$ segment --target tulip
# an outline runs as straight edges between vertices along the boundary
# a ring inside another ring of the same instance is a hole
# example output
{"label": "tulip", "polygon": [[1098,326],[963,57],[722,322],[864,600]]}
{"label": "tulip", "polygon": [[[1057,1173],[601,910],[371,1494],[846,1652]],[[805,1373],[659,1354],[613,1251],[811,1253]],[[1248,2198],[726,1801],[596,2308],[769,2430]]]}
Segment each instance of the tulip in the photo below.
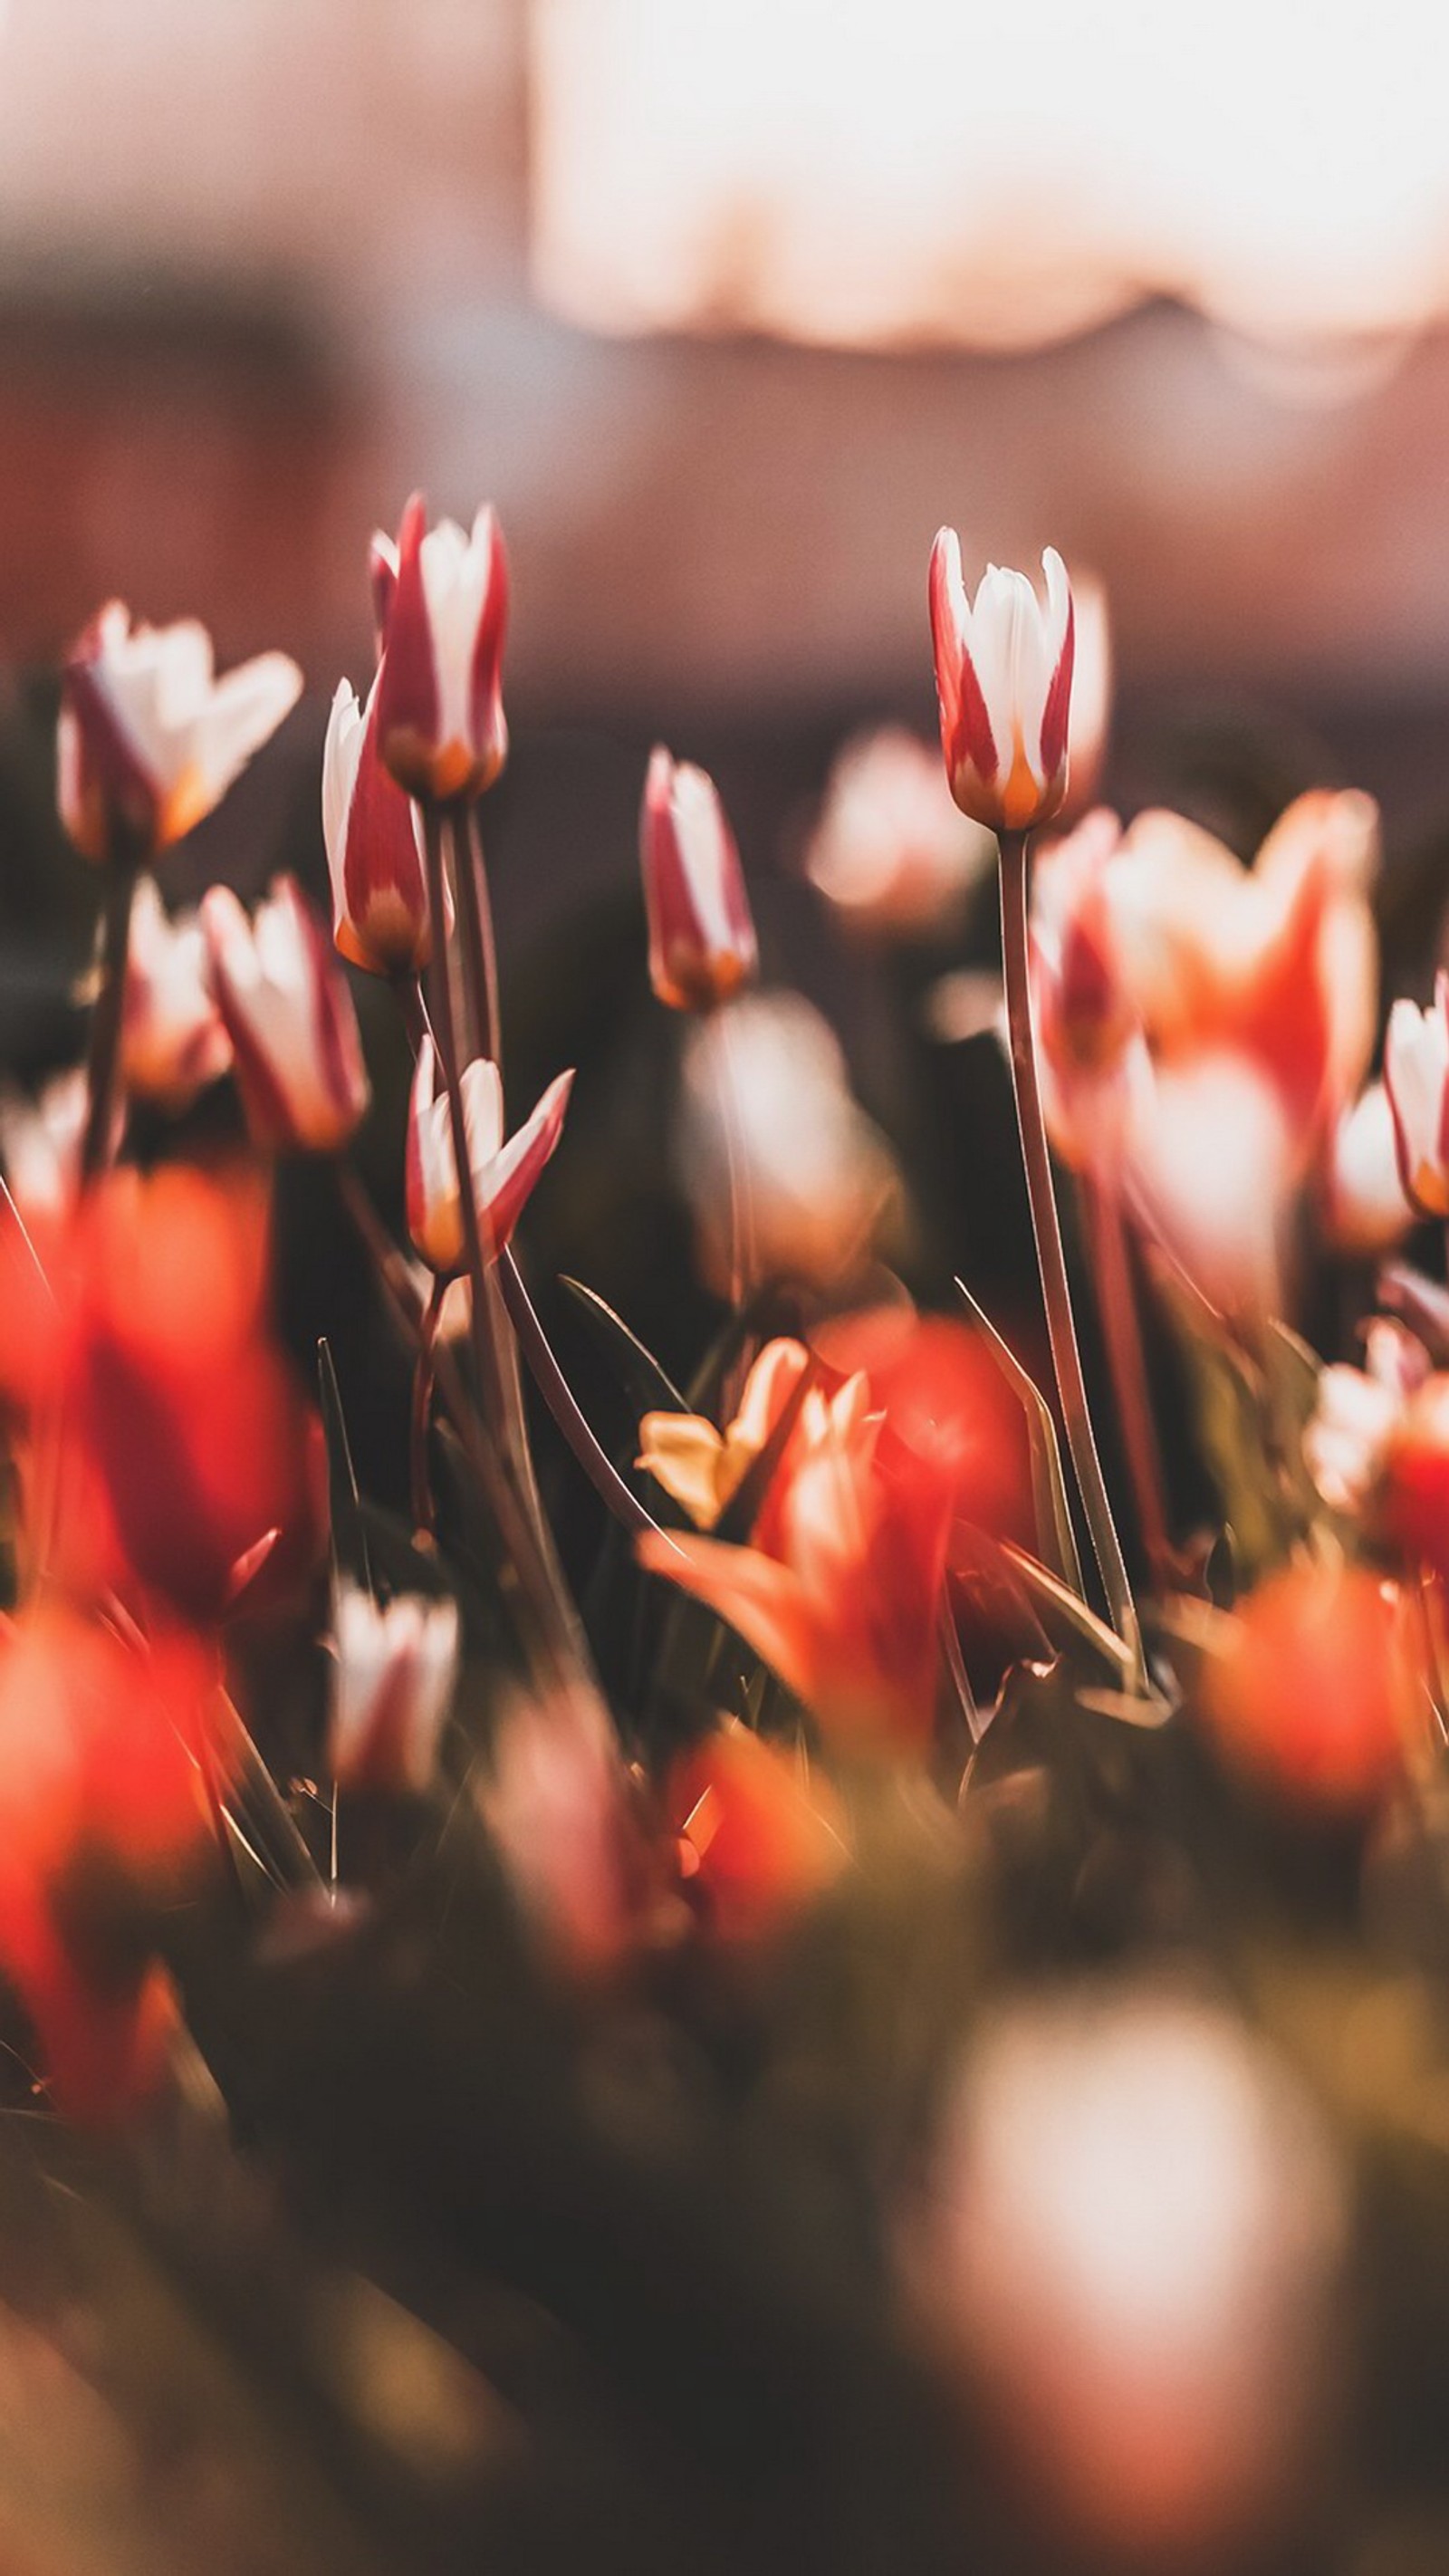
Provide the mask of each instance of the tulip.
{"label": "tulip", "polygon": [[479,1811],[524,1909],[548,1949],[568,1968],[584,1975],[606,1970],[627,1950],[638,1928],[642,1854],[629,1808],[626,1779],[608,1714],[588,1690],[561,1688],[545,1698],[516,1698],[504,1708],[494,1739],[491,1762],[475,1788]]}
{"label": "tulip", "polygon": [[933,934],[959,914],[964,899],[995,863],[993,836],[960,816],[943,781],[939,760],[914,734],[890,725],[848,743],[834,763],[806,859],[806,874],[845,924],[873,933],[908,937]]}
{"label": "tulip", "polygon": [[256,750],[269,738],[299,696],[303,675],[285,654],[267,653],[215,679],[211,639],[203,625],[187,619],[162,629],[132,625],[126,606],[115,600],[102,609],[77,639],[63,667],[58,749],[58,796],[62,822],[78,849],[91,860],[145,862],[189,831],[217,804]]}
{"label": "tulip", "polygon": [[336,1674],[329,1738],[329,1765],[337,1783],[344,1790],[423,1795],[430,1787],[458,1668],[460,1626],[456,1602],[403,1594],[383,1605],[354,1583],[340,1585],[334,1611]]}
{"label": "tulip", "polygon": [[1417,1212],[1406,1197],[1400,1173],[1395,1122],[1385,1083],[1373,1082],[1339,1120],[1326,1156],[1321,1183],[1323,1229],[1333,1248],[1351,1256],[1378,1256],[1396,1247],[1415,1224]]}
{"label": "tulip", "polygon": [[322,790],[323,827],[332,889],[336,946],[352,964],[379,975],[419,975],[431,955],[432,937],[422,841],[416,808],[380,761],[377,746],[377,681],[363,711],[350,685],[343,680],[335,693],[324,746]]}
{"label": "tulip", "polygon": [[254,1143],[266,1150],[336,1151],[354,1133],[368,1105],[369,1089],[353,1002],[322,923],[291,877],[281,877],[250,921],[233,891],[213,886],[201,904],[213,992],[233,1045],[236,1076]]}
{"label": "tulip", "polygon": [[1318,1378],[1316,1406],[1303,1434],[1303,1456],[1320,1494],[1331,1509],[1346,1514],[1362,1513],[1379,1478],[1391,1439],[1403,1420],[1411,1397],[1430,1374],[1431,1362],[1423,1345],[1400,1322],[1380,1317],[1367,1327],[1365,1367],[1335,1365],[1324,1368]]}
{"label": "tulip", "polygon": [[1072,1988],[1011,2004],[983,2023],[940,2132],[918,2228],[906,2237],[912,2280],[937,2348],[969,2378],[980,2444],[1012,2478],[1026,2564],[1177,2568],[1259,2564],[1261,2542],[1329,2420],[1331,2324],[1346,2249],[1349,2180],[1312,2106],[1282,2062],[1227,2010],[1168,1989],[1081,1980]]}
{"label": "tulip", "polygon": [[639,1562],[707,1603],[751,1645],[839,1743],[851,1749],[920,1751],[931,1731],[937,1671],[937,1630],[956,1487],[955,1462],[943,1454],[911,1454],[903,1464],[880,1446],[881,1415],[870,1413],[868,1383],[862,1374],[848,1384],[805,1453],[771,1498],[771,1547],[734,1546],[710,1537],[647,1532],[636,1542]]}
{"label": "tulip", "polygon": [[35,2024],[51,2095],[62,2114],[95,2127],[115,2126],[155,2088],[178,2017],[173,1989],[156,1956],[166,1918],[191,1891],[214,1829],[198,1760],[218,1697],[215,1661],[195,1640],[166,1631],[147,1646],[123,1644],[112,1629],[65,1609],[25,1612],[0,1646],[0,1963]]}
{"label": "tulip", "polygon": [[1413,1392],[1387,1433],[1382,1452],[1381,1518],[1388,1535],[1406,1555],[1425,1564],[1449,1584],[1449,1374],[1435,1373]]}
{"label": "tulip", "polygon": [[1381,1579],[1363,1568],[1331,1562],[1295,1563],[1265,1579],[1222,1624],[1202,1670],[1202,1712],[1227,1764],[1284,1804],[1338,1815],[1369,1814],[1403,1776],[1408,1749],[1422,1720],[1399,1598]]}
{"label": "tulip", "polygon": [[[461,1074],[464,1121],[485,1259],[496,1259],[508,1244],[524,1207],[560,1140],[574,1073],[567,1071],[551,1083],[523,1127],[505,1143],[502,1084],[497,1065],[479,1058]],[[417,1251],[437,1276],[450,1277],[464,1266],[466,1246],[448,1097],[439,1087],[437,1057],[431,1038],[423,1039],[412,1086],[406,1155],[406,1205],[409,1230]]]}
{"label": "tulip", "polygon": [[963,583],[959,537],[943,527],[932,549],[929,590],[943,753],[952,793],[963,812],[996,833],[1029,831],[1054,817],[1066,799],[1074,634],[1071,589],[1061,557],[1049,547],[1042,558],[1047,594],[1044,608],[1026,576],[990,565],[972,606]]}
{"label": "tulip", "polygon": [[232,1046],[213,999],[208,978],[206,937],[196,912],[168,917],[154,879],[143,876],[136,888],[130,918],[121,1041],[122,1080],[125,1091],[175,1111],[183,1110],[203,1088],[226,1072],[232,1061]]}
{"label": "tulip", "polygon": [[649,971],[656,998],[678,1011],[708,1011],[754,980],[758,963],[756,938],[735,842],[712,779],[695,765],[675,762],[661,745],[651,756],[641,813],[641,860],[649,930]]}
{"label": "tulip", "polygon": [[668,1805],[679,1821],[679,1861],[686,1892],[697,1903],[712,1930],[728,1940],[769,1937],[822,1893],[848,1865],[845,1816],[823,1780],[803,1777],[800,1765],[782,1750],[735,1724],[709,1737],[675,1764],[668,1782]]}
{"label": "tulip", "polygon": [[420,800],[438,802],[476,798],[497,778],[506,758],[508,737],[501,696],[501,666],[508,607],[508,574],[503,542],[491,507],[479,509],[470,536],[449,519],[429,530],[423,496],[414,494],[403,515],[394,560],[374,546],[374,597],[386,620],[377,692],[377,736],[381,757],[400,786]]}
{"label": "tulip", "polygon": [[[89,1110],[89,1090],[84,1067],[74,1067],[48,1081],[34,1100],[11,1091],[0,1093],[0,1151],[9,1192],[26,1226],[35,1231],[65,1216],[79,1195],[82,1140]],[[116,1145],[125,1111],[118,1103]]]}
{"label": "tulip", "polygon": [[735,1417],[722,1431],[704,1416],[657,1410],[642,1417],[636,1466],[650,1473],[700,1530],[712,1530],[772,1437],[811,1363],[809,1354],[800,1342],[781,1338],[767,1344],[752,1364]]}
{"label": "tulip", "polygon": [[1449,975],[1439,974],[1432,1005],[1423,1011],[1409,1000],[1396,1000],[1390,1014],[1384,1050],[1384,1081],[1392,1114],[1400,1175],[1405,1193],[1421,1214],[1444,1218],[1449,1215]]}

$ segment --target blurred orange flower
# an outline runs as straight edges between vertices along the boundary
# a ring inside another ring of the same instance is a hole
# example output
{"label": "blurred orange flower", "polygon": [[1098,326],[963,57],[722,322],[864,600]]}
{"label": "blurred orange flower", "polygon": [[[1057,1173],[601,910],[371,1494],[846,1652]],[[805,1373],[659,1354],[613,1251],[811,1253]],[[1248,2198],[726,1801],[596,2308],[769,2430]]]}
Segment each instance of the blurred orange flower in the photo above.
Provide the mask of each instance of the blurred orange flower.
{"label": "blurred orange flower", "polygon": [[1229,1765],[1293,1805],[1351,1814],[1371,1808],[1402,1774],[1422,1705],[1406,1636],[1403,1603],[1393,1588],[1363,1568],[1334,1563],[1295,1564],[1267,1578],[1222,1625],[1221,1642],[1204,1664],[1201,1706]]}
{"label": "blurred orange flower", "polygon": [[688,1891],[699,1900],[712,1929],[729,1939],[765,1936],[830,1885],[849,1857],[843,1812],[823,1780],[806,1780],[794,1758],[740,1726],[731,1726],[707,1738],[677,1762],[669,1780],[668,1805],[677,1823],[681,1867]]}

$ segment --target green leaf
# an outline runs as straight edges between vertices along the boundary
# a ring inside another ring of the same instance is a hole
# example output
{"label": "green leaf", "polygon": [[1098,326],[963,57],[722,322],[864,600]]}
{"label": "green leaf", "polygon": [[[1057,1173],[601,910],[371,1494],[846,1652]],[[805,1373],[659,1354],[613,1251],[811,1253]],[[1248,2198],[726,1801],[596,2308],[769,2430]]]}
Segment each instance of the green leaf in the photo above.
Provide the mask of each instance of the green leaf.
{"label": "green leaf", "polygon": [[1083,1600],[1085,1588],[1070,1512],[1055,1421],[1045,1398],[959,1276],[954,1284],[985,1339],[989,1352],[1024,1408],[1028,1427],[1033,1498],[1039,1548],[1056,1573]]}

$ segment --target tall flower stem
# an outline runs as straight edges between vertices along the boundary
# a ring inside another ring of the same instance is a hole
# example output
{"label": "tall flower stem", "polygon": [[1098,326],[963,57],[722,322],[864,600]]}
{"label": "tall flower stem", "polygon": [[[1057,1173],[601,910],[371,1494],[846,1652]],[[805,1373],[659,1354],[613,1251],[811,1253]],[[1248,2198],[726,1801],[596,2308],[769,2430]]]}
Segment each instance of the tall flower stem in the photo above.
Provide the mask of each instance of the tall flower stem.
{"label": "tall flower stem", "polygon": [[1054,1372],[1069,1447],[1092,1542],[1114,1626],[1133,1655],[1139,1677],[1145,1678],[1140,1628],[1096,1446],[1078,1344],[1040,1096],[1031,1013],[1027,895],[1027,834],[1007,831],[1000,835],[1002,944],[1012,1073],[1028,1192]]}
{"label": "tall flower stem", "polygon": [[435,1378],[434,1348],[447,1282],[436,1277],[420,1320],[410,1408],[410,1494],[415,1531],[422,1537],[431,1537],[434,1523],[434,1509],[429,1466],[429,1436]]}
{"label": "tall flower stem", "polygon": [[1082,1183],[1084,1211],[1100,1321],[1144,1552],[1155,1584],[1163,1586],[1172,1578],[1172,1551],[1168,1535],[1161,1459],[1155,1434],[1127,1232],[1120,1196],[1109,1186],[1087,1176]]}
{"label": "tall flower stem", "polygon": [[472,1173],[461,1087],[449,953],[443,927],[447,917],[443,815],[431,804],[422,807],[429,900],[434,928],[434,945],[428,984],[429,1014],[448,1103],[463,1232],[466,1267],[470,1284],[472,1341],[481,1404],[506,1459],[509,1447],[504,1405],[504,1384],[495,1340],[489,1329],[489,1288]]}
{"label": "tall flower stem", "polygon": [[136,858],[118,854],[108,865],[102,922],[98,989],[90,1021],[86,1068],[88,1102],[81,1157],[82,1182],[91,1183],[109,1163],[119,1089],[131,918],[139,868]]}

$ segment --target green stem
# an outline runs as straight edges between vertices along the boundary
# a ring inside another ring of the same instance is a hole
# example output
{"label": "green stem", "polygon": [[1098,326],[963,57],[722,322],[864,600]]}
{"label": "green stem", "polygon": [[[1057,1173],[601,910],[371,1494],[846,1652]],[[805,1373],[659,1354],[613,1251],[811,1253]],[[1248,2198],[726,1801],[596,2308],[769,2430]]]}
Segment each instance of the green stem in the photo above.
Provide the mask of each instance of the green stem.
{"label": "green stem", "polygon": [[102,924],[99,970],[100,982],[90,1021],[86,1069],[88,1102],[81,1157],[82,1183],[92,1183],[109,1164],[121,1078],[121,1045],[123,1032],[131,916],[139,869],[134,860],[118,856],[108,866]]}
{"label": "green stem", "polygon": [[1146,1679],[1140,1628],[1096,1446],[1077,1339],[1040,1094],[1031,1014],[1025,832],[1003,832],[1000,836],[1002,943],[1012,1072],[1027,1185],[1054,1372],[1068,1442],[1092,1542],[1114,1626],[1135,1660],[1139,1679]]}

